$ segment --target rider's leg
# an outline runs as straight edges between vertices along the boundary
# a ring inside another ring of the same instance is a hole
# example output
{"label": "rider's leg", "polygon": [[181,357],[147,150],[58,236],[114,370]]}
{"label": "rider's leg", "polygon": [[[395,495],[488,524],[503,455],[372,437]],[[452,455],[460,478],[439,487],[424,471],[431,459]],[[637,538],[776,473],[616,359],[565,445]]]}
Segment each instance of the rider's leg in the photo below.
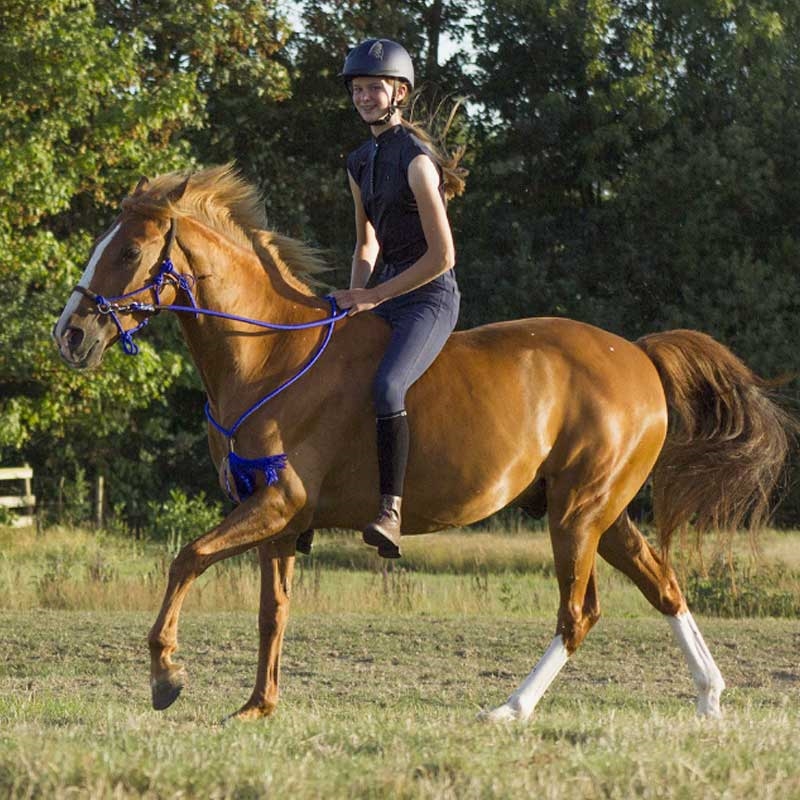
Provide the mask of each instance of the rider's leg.
{"label": "rider's leg", "polygon": [[373,393],[377,419],[377,436],[381,499],[379,514],[364,530],[364,542],[378,548],[381,557],[394,558],[400,557],[401,508],[410,437],[408,420],[405,408],[405,396],[409,388],[429,367],[444,346],[457,321],[458,309],[458,290],[423,288],[389,301],[376,310],[392,327],[392,335],[386,352],[379,366],[373,386]]}

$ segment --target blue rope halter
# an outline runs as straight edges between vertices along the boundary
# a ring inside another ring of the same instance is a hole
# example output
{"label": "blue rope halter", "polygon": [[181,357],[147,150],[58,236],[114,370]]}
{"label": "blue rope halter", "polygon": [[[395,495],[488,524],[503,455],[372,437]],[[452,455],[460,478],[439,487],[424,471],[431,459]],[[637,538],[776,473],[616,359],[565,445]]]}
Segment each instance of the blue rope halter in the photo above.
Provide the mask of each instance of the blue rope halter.
{"label": "blue rope halter", "polygon": [[[347,311],[339,310],[333,297],[326,295],[331,311],[330,316],[312,322],[291,324],[267,322],[224,312],[199,307],[192,293],[195,282],[194,276],[177,272],[169,256],[176,237],[176,219],[173,217],[159,270],[153,280],[140,288],[115,297],[107,298],[79,285],[73,288],[95,303],[97,312],[110,317],[118,330],[121,346],[126,355],[139,355],[139,346],[132,338],[148,324],[150,318],[146,317],[132,329],[126,331],[119,317],[123,313],[136,313],[155,314],[164,309],[177,313],[190,313],[196,318],[200,315],[232,320],[271,330],[293,331],[327,326],[323,340],[309,359],[298,372],[259,400],[239,416],[230,428],[226,428],[214,418],[207,399],[204,410],[208,422],[227,439],[229,451],[227,458],[229,471],[235,481],[232,487],[226,475],[226,491],[231,501],[240,502],[255,493],[257,474],[262,474],[268,486],[278,481],[278,470],[284,469],[288,461],[285,453],[253,459],[241,457],[235,452],[234,439],[236,432],[249,417],[307,373],[321,357],[331,340],[336,323],[347,315]],[[190,306],[160,303],[160,295],[165,283],[170,283],[188,296]],[[152,291],[154,303],[134,301],[126,304],[119,303],[147,291]]]}

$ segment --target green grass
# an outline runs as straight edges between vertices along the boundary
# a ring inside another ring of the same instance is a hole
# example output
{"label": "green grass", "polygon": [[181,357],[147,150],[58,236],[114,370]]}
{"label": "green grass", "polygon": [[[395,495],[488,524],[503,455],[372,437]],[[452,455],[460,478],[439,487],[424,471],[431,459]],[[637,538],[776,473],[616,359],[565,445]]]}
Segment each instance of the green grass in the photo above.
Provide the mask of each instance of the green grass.
{"label": "green grass", "polygon": [[[544,531],[522,529],[509,532],[495,530],[446,533],[408,538],[401,562],[387,564],[351,533],[318,535],[311,557],[298,557],[295,584],[295,613],[327,614],[358,609],[382,614],[405,613],[464,616],[497,614],[525,619],[556,614],[558,596],[548,535]],[[164,545],[81,530],[55,529],[40,533],[0,528],[0,609],[28,610],[41,607],[70,610],[155,611],[160,603],[170,558]],[[746,540],[737,541],[732,552],[712,542],[701,559],[687,543],[677,546],[672,558],[690,601],[700,612],[724,616],[800,616],[800,534],[769,531],[762,538],[759,556],[755,556]],[[189,610],[249,610],[257,607],[260,579],[254,554],[249,553],[215,566],[199,580],[188,597]],[[598,570],[602,607],[619,616],[637,616],[650,608],[630,581],[600,560]]]}
{"label": "green grass", "polygon": [[304,614],[291,622],[286,642],[282,703],[272,720],[221,727],[216,723],[247,697],[254,673],[255,647],[253,614],[186,614],[182,656],[191,680],[180,700],[166,712],[149,711],[144,637],[151,620],[147,614],[51,611],[6,613],[0,619],[5,655],[0,677],[0,795],[12,797],[262,797],[542,797],[800,798],[796,742],[800,677],[796,656],[800,635],[795,621],[702,620],[706,636],[728,681],[725,719],[714,723],[694,718],[690,677],[662,619],[603,620],[545,698],[531,724],[495,727],[474,721],[480,709],[503,701],[547,645],[552,623],[497,619],[452,620],[346,614],[317,618]]}
{"label": "green grass", "polygon": [[[667,625],[624,578],[601,565],[599,583],[604,616],[545,696],[529,725],[485,725],[474,720],[479,710],[502,703],[541,656],[553,635],[557,595],[547,535],[534,531],[456,533],[410,540],[403,562],[388,568],[349,534],[319,537],[312,559],[299,559],[292,613],[284,649],[281,703],[274,718],[256,723],[217,724],[248,698],[255,675],[258,572],[247,555],[210,570],[193,590],[182,617],[180,661],[188,668],[188,683],[179,701],[164,713],[150,710],[146,637],[163,590],[167,560],[162,546],[72,530],[0,532],[0,797],[161,798],[185,797],[406,798],[751,798],[800,799],[797,734],[800,729],[800,621],[787,610],[780,619],[762,615],[776,591],[798,599],[800,534],[767,533],[757,560],[743,541],[734,548],[736,592],[764,595],[751,617],[735,619],[698,615],[699,624],[727,682],[721,722],[695,719],[692,681]],[[680,547],[674,557],[679,571],[705,578],[714,591],[733,590],[715,570],[724,559],[710,547],[703,564]]]}

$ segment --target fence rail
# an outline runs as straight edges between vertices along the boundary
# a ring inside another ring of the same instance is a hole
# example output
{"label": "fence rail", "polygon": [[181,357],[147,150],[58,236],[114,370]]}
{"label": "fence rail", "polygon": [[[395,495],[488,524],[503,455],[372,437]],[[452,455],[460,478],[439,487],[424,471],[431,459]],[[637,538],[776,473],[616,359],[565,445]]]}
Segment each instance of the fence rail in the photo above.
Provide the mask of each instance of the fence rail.
{"label": "fence rail", "polygon": [[22,487],[22,494],[0,496],[0,507],[15,510],[21,509],[23,513],[15,514],[11,525],[18,527],[33,525],[35,521],[34,517],[36,502],[36,498],[33,494],[31,484],[33,477],[33,470],[30,466],[26,465],[21,467],[0,467],[0,482],[18,481]]}

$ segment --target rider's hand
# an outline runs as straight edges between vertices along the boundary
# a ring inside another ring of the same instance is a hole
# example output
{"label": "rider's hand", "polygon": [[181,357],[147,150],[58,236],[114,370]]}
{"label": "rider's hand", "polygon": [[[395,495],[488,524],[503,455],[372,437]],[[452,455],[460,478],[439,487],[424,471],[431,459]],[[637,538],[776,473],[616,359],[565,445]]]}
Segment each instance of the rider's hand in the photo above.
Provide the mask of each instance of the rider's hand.
{"label": "rider's hand", "polygon": [[378,306],[381,301],[376,296],[372,289],[357,288],[355,289],[337,290],[330,293],[339,308],[347,311],[349,316],[353,316],[364,311],[368,311]]}

